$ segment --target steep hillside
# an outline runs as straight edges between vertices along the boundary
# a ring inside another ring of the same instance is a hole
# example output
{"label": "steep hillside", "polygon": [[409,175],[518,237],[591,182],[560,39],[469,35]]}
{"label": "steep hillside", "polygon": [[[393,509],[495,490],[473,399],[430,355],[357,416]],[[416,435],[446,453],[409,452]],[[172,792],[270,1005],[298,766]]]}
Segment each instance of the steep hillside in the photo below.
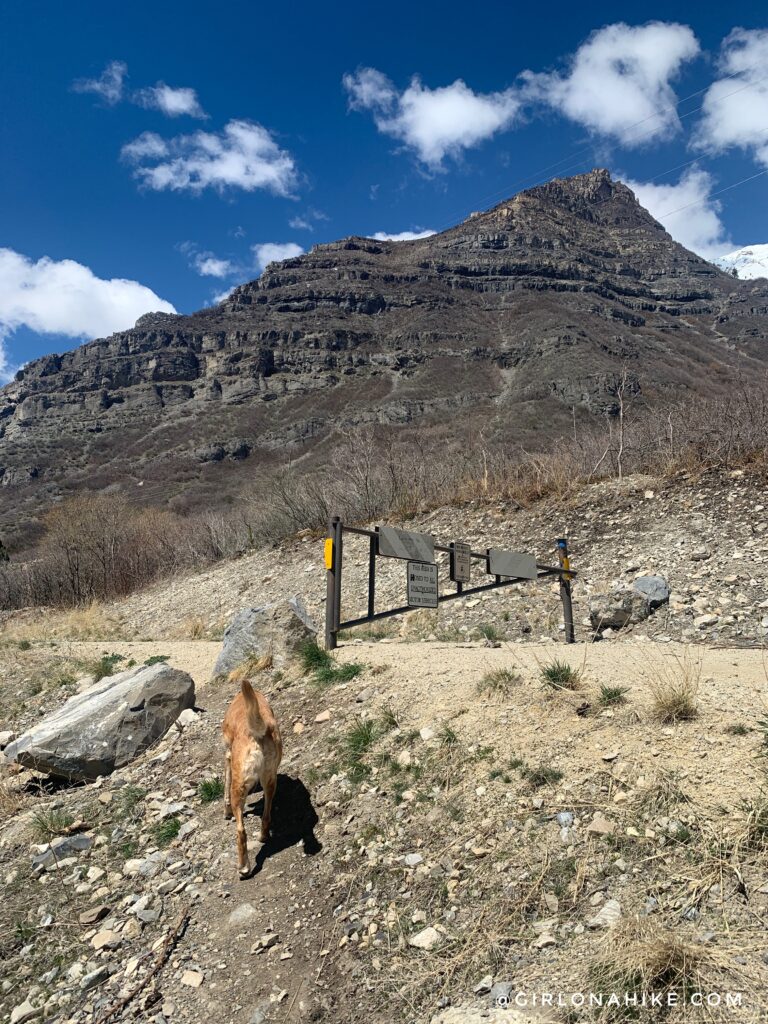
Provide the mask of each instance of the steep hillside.
{"label": "steep hillside", "polygon": [[130,330],[30,364],[0,394],[0,482],[5,486],[0,530],[31,523],[41,507],[67,489],[118,484],[145,501],[174,501],[184,507],[224,501],[243,481],[242,460],[263,468],[312,453],[315,464],[333,430],[372,422],[459,441],[481,428],[488,437],[538,443],[570,426],[574,407],[582,416],[612,409],[619,374],[626,365],[631,387],[651,401],[671,394],[722,391],[734,375],[762,371],[768,349],[768,284],[739,282],[678,245],[640,205],[627,187],[598,170],[531,189],[438,235],[402,244],[353,238],[315,247],[310,254],[272,266],[256,281],[238,288],[224,303],[189,316],[146,315]]}

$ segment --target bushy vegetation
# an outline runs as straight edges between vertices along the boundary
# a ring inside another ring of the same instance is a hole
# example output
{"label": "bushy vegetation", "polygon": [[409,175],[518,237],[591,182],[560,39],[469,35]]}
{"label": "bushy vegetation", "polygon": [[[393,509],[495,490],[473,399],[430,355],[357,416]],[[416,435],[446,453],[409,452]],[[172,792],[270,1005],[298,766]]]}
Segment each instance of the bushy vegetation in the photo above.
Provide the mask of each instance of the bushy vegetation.
{"label": "bushy vegetation", "polygon": [[547,496],[567,497],[586,483],[641,472],[662,477],[677,473],[744,468],[764,474],[768,468],[768,388],[753,385],[735,388],[728,397],[679,403],[669,408],[642,408],[642,398],[635,395],[628,413],[619,398],[625,377],[617,375],[615,383],[616,404],[605,417],[552,442],[546,450],[532,453],[518,447],[485,442],[481,433],[472,443],[403,439],[396,433],[364,428],[337,438],[328,464],[308,473],[303,464],[259,474],[258,488],[245,489],[228,512],[183,514],[166,508],[136,507],[122,494],[82,492],[54,507],[42,520],[43,538],[33,551],[15,552],[10,561],[0,561],[0,608],[48,605],[79,606],[124,595],[180,571],[202,566],[284,538],[302,529],[323,530],[330,514],[339,514],[348,522],[370,521],[469,500],[508,500],[523,506]]}

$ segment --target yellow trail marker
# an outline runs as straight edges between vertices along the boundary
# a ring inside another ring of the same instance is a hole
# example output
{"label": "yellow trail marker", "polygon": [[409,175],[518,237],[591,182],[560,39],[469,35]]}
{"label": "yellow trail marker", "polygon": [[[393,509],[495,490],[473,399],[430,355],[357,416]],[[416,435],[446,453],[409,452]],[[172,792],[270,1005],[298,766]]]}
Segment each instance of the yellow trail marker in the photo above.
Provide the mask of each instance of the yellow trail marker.
{"label": "yellow trail marker", "polygon": [[334,543],[331,537],[325,539],[324,550],[324,556],[325,566],[327,570],[331,570],[333,567],[334,551]]}

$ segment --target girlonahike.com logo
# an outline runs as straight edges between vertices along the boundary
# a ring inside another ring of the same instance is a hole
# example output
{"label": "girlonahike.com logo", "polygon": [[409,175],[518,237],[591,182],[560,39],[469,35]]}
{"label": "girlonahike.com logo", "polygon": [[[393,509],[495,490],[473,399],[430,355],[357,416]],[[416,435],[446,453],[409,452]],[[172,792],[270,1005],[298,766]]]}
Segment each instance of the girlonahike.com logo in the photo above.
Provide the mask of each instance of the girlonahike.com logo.
{"label": "girlonahike.com logo", "polygon": [[537,1007],[574,1009],[589,1008],[651,1008],[666,1009],[677,1006],[687,1005],[697,1007],[735,1009],[743,1007],[743,994],[739,992],[721,992],[717,991],[680,993],[673,990],[659,992],[568,992],[537,992],[515,991],[500,995],[494,999],[495,1005],[504,1008],[514,1007],[522,1009]]}

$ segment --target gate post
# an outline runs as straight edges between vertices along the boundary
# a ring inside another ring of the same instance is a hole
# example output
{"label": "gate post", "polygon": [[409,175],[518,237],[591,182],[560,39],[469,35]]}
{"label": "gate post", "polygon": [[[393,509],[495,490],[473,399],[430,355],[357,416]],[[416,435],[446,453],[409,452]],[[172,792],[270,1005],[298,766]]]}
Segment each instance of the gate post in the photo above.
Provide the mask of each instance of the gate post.
{"label": "gate post", "polygon": [[[570,575],[560,574],[560,593],[564,614],[565,642],[571,644],[575,641]],[[557,549],[561,568],[567,570],[570,566],[566,539],[562,538],[557,540]]]}
{"label": "gate post", "polygon": [[342,554],[342,523],[340,517],[334,516],[329,521],[324,553],[327,573],[325,631],[325,646],[328,651],[337,648],[337,636],[340,619]]}

